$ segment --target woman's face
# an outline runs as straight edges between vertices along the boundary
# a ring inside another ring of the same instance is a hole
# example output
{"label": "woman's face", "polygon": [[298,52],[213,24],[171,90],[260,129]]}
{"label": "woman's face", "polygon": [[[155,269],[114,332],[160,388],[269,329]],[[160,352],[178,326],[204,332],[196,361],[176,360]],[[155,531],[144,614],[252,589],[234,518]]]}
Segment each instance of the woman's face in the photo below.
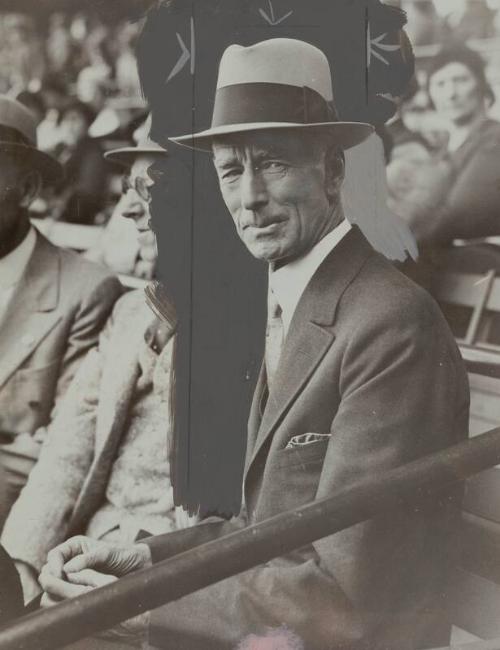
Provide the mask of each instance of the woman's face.
{"label": "woman's face", "polygon": [[458,125],[467,124],[484,108],[484,97],[477,79],[469,68],[461,62],[451,62],[435,72],[430,79],[429,88],[429,93],[437,112],[446,119]]}

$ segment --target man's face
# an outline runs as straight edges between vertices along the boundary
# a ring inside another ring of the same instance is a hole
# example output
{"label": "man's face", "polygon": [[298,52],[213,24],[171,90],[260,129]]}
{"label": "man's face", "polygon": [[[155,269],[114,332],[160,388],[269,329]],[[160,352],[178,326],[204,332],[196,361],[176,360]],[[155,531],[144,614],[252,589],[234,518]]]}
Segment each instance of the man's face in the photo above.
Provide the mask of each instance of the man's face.
{"label": "man's face", "polygon": [[459,125],[466,124],[479,112],[483,105],[483,97],[477,79],[467,66],[458,62],[451,62],[433,74],[429,84],[429,93],[438,113],[447,119]]}
{"label": "man's face", "polygon": [[269,262],[287,262],[302,255],[312,248],[334,225],[334,206],[327,193],[329,181],[325,159],[325,150],[306,136],[290,132],[262,131],[219,140],[213,144],[214,161],[223,198],[236,226],[238,234],[254,257]]}
{"label": "man's face", "polygon": [[19,208],[23,193],[21,186],[25,171],[17,160],[15,156],[5,152],[0,152],[0,244],[3,246],[8,246],[8,242],[17,235],[19,225],[19,221],[21,217]]}
{"label": "man's face", "polygon": [[154,162],[153,157],[145,155],[138,155],[131,167],[130,172],[124,184],[125,188],[120,204],[123,217],[133,220],[137,228],[141,259],[154,262],[157,256],[156,239],[151,227],[151,221],[149,189],[154,183],[148,173],[148,169]]}

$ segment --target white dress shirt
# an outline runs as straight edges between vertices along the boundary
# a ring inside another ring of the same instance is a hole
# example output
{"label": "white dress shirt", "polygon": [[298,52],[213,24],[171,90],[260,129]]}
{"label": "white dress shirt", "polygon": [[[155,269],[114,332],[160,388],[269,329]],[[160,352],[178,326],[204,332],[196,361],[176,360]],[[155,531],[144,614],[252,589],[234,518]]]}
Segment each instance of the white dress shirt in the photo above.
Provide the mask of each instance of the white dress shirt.
{"label": "white dress shirt", "polygon": [[6,313],[8,305],[21,278],[29,262],[36,244],[36,233],[32,226],[23,241],[12,251],[4,257],[0,259],[0,321]]}
{"label": "white dress shirt", "polygon": [[351,224],[345,220],[321,239],[311,250],[301,257],[285,265],[274,271],[270,270],[269,277],[269,284],[282,310],[282,315],[284,334],[285,338],[298,303],[306,287],[321,264],[328,255],[351,229]]}

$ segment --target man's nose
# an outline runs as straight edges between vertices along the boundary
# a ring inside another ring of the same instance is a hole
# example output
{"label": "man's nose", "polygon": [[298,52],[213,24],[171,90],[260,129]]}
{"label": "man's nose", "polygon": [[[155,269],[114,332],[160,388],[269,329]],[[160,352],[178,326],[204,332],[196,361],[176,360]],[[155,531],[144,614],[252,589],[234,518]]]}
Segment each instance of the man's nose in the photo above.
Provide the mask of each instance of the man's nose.
{"label": "man's nose", "polygon": [[244,209],[251,211],[256,211],[267,204],[268,200],[268,194],[266,184],[259,173],[257,173],[253,170],[248,169],[243,172],[241,182],[241,202]]}

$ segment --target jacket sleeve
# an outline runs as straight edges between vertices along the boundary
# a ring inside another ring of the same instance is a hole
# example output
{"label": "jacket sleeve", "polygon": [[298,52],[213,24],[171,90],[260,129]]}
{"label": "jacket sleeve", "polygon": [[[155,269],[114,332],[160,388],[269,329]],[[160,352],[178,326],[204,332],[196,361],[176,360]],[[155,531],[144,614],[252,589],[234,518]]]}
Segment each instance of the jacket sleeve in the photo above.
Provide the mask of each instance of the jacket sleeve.
{"label": "jacket sleeve", "polygon": [[[49,422],[53,421],[57,415],[58,408],[76,373],[89,351],[97,345],[99,337],[115,303],[124,290],[116,276],[101,274],[99,281],[95,283],[95,278],[89,278],[88,282],[85,282],[80,301],[74,316],[67,340],[66,349],[59,368],[59,372],[54,397],[54,401]],[[47,434],[47,427],[40,427],[36,432],[36,437],[43,442]],[[81,273],[85,273],[84,267]]]}
{"label": "jacket sleeve", "polygon": [[[192,650],[231,650],[272,628],[276,634],[296,635],[308,650],[396,648],[400,650],[427,646],[424,636],[430,617],[446,631],[446,621],[442,611],[429,601],[429,594],[442,588],[450,526],[447,512],[434,504],[429,509],[409,510],[383,515],[204,589],[158,609],[151,613],[150,642],[153,647]],[[331,424],[331,436],[319,479],[317,498],[327,497],[356,482],[357,478],[374,476],[452,443],[466,433],[468,404],[463,370],[451,337],[433,305],[424,312],[403,303],[386,315],[361,324],[345,350],[340,407]]]}
{"label": "jacket sleeve", "polygon": [[24,562],[39,572],[45,562],[48,551],[66,538],[67,527],[77,499],[92,462],[95,448],[96,417],[100,395],[100,382],[111,322],[101,336],[99,347],[93,349],[87,354],[59,406],[57,415],[47,429],[47,435],[38,461],[31,472],[27,483],[10,512],[3,530],[1,542],[13,559]]}

